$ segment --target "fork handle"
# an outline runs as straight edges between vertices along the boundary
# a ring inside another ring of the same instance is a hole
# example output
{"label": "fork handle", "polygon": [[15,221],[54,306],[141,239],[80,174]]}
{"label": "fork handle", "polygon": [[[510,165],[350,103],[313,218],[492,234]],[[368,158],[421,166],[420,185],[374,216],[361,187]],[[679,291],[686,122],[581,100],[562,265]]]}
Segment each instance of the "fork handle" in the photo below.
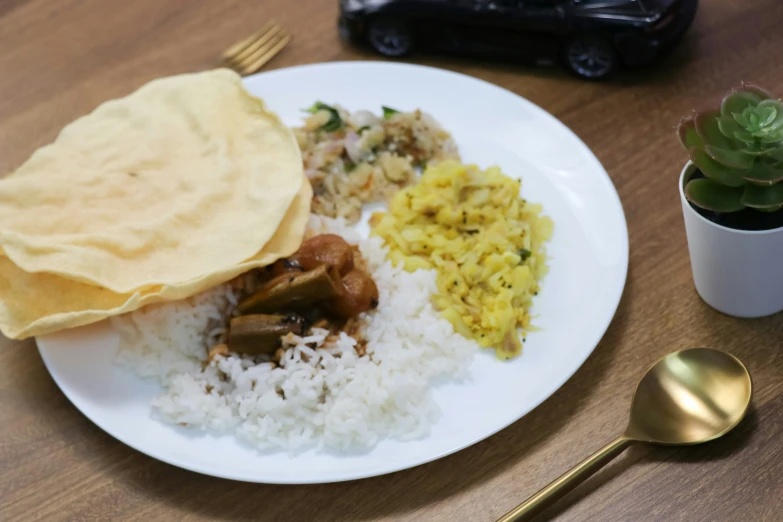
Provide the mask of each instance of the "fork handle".
{"label": "fork handle", "polygon": [[497,522],[524,522],[531,521],[545,509],[588,478],[621,453],[634,441],[623,435],[605,446],[567,472],[521,504],[497,520]]}

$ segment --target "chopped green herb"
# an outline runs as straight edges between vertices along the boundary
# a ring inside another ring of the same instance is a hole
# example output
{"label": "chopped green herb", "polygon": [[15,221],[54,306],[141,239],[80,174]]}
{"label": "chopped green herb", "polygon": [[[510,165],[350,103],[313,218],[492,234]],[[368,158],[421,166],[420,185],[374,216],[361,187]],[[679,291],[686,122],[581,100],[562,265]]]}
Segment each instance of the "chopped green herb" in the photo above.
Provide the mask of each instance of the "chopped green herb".
{"label": "chopped green herb", "polygon": [[317,101],[319,102],[316,102],[310,107],[306,109],[302,109],[305,111],[303,112],[307,112],[311,114],[315,114],[316,113],[323,108],[325,104],[321,103],[323,102]]}
{"label": "chopped green herb", "polygon": [[357,134],[361,135],[364,131],[369,129],[371,127],[368,125],[366,125],[361,127],[357,130]]}
{"label": "chopped green herb", "polygon": [[532,254],[532,252],[526,249],[523,248],[518,250],[518,254],[521,258],[520,264],[521,263],[522,263],[528,259]]}
{"label": "chopped green herb", "polygon": [[350,173],[352,171],[356,168],[356,164],[351,160],[347,158],[343,160],[344,170],[346,173]]}
{"label": "chopped green herb", "polygon": [[388,119],[393,115],[400,112],[400,111],[395,109],[384,106],[382,106],[383,113],[384,119]]}
{"label": "chopped green herb", "polygon": [[344,124],[337,110],[334,108],[319,101],[305,111],[309,113],[314,114],[322,110],[327,110],[330,114],[330,119],[325,124],[321,126],[319,130],[327,132],[333,132],[342,128]]}

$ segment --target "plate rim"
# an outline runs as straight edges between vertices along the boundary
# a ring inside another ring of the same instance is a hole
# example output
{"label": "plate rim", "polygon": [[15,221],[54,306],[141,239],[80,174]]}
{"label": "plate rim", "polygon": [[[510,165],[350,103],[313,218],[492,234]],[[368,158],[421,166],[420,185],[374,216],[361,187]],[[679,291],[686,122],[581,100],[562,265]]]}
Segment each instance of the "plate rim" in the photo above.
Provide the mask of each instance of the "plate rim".
{"label": "plate rim", "polygon": [[622,277],[618,280],[609,300],[612,312],[597,331],[597,338],[590,340],[591,347],[580,360],[572,359],[573,366],[564,372],[561,380],[550,387],[551,391],[532,401],[512,416],[510,420],[476,438],[410,463],[396,464],[381,467],[371,472],[357,472],[338,474],[329,479],[276,479],[272,477],[236,474],[205,468],[198,464],[176,459],[149,448],[142,449],[127,437],[101,424],[86,413],[79,405],[68,388],[62,386],[57,373],[52,371],[51,362],[46,351],[47,339],[35,338],[36,344],[47,371],[60,390],[77,410],[99,428],[122,443],[143,454],[167,464],[208,476],[251,483],[293,485],[333,483],[374,477],[414,468],[450,455],[491,437],[522,419],[553,395],[574,376],[598,346],[615,317],[626,286],[629,264],[629,236],[626,216],[619,194],[603,164],[578,135],[556,117],[525,97],[485,80],[451,70],[416,64],[357,60],[306,64],[272,70],[251,75],[242,79],[245,86],[261,77],[269,77],[298,71],[352,67],[376,67],[418,70],[455,77],[507,95],[511,95],[528,108],[551,120],[561,131],[565,131],[594,163],[608,189],[608,194],[614,202],[623,232],[619,263],[622,267]]}

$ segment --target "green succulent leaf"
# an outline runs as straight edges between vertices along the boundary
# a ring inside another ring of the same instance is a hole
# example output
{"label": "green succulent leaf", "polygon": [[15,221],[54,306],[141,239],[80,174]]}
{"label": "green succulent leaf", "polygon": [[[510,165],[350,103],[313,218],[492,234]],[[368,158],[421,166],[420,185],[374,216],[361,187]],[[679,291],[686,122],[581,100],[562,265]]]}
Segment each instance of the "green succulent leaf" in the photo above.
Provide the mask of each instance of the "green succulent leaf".
{"label": "green succulent leaf", "polygon": [[756,134],[759,138],[775,139],[777,141],[783,140],[783,103],[779,100],[771,100],[763,100],[756,109],[759,114],[760,121],[759,130]]}
{"label": "green succulent leaf", "polygon": [[760,162],[756,162],[750,169],[744,173],[744,179],[749,182],[757,185],[766,186],[770,186],[779,183],[783,180],[783,167],[779,164],[772,164]]}
{"label": "green succulent leaf", "polygon": [[751,124],[753,128],[760,128],[764,126],[763,120],[766,120],[766,115],[763,111],[759,111],[758,109],[749,108],[745,110],[748,112],[748,119]]}
{"label": "green succulent leaf", "polygon": [[752,133],[745,130],[739,130],[734,133],[734,137],[738,140],[742,141],[746,146],[755,144],[756,139]]}
{"label": "green succulent leaf", "polygon": [[765,99],[760,102],[757,106],[758,111],[765,113],[771,109],[775,110],[769,114],[773,114],[773,115],[766,124],[768,125],[772,123],[773,120],[780,117],[781,109],[783,109],[783,102],[778,99]]}
{"label": "green succulent leaf", "polygon": [[[741,115],[746,108],[757,106],[763,99],[756,93],[745,90],[731,91],[722,101],[720,111],[723,116],[737,115]],[[741,125],[745,126],[746,125],[740,122]]]}
{"label": "green succulent leaf", "polygon": [[724,149],[710,145],[706,145],[704,149],[707,154],[716,161],[728,167],[739,169],[747,169],[753,164],[753,156],[741,150],[732,150]]}
{"label": "green succulent leaf", "polygon": [[765,155],[766,157],[776,161],[777,162],[783,162],[783,146],[780,147],[772,148],[766,150]]}
{"label": "green succulent leaf", "polygon": [[773,98],[765,89],[743,82],[740,88],[730,91],[723,99],[719,110],[711,110],[689,116],[681,120],[677,129],[680,142],[688,151],[692,160],[710,180],[736,188],[748,183],[763,185],[781,182],[778,171],[783,171],[783,100]]}
{"label": "green succulent leaf", "polygon": [[729,187],[716,182],[707,178],[700,178],[688,182],[684,190],[686,197],[690,202],[699,207],[708,210],[724,213],[735,212],[743,209],[746,206],[741,202],[745,190],[741,187]]}
{"label": "green succulent leaf", "polygon": [[773,148],[777,148],[778,145],[783,146],[783,136],[779,136],[776,134],[772,134],[768,136],[763,137],[758,140],[766,149]]}
{"label": "green succulent leaf", "polygon": [[772,123],[776,118],[778,114],[776,105],[762,106],[767,100],[760,102],[758,109],[759,109],[760,125],[763,127],[770,127]]}
{"label": "green succulent leaf", "polygon": [[779,184],[770,186],[762,186],[753,184],[749,184],[744,187],[741,201],[743,205],[760,210],[773,211],[783,207],[783,184]]}
{"label": "green succulent leaf", "polygon": [[719,129],[723,135],[731,139],[736,139],[748,143],[753,143],[753,136],[738,124],[732,116],[719,116],[717,122]]}
{"label": "green succulent leaf", "polygon": [[711,158],[703,150],[694,147],[690,151],[690,156],[692,161],[706,177],[723,185],[731,187],[741,187],[747,182],[743,177],[747,174],[747,170],[732,169],[715,161]]}
{"label": "green succulent leaf", "polygon": [[768,148],[763,147],[757,143],[751,143],[753,144],[748,144],[744,147],[739,149],[744,153],[753,157],[766,156],[768,153]]}
{"label": "green succulent leaf", "polygon": [[742,128],[746,130],[753,126],[749,117],[749,116],[753,116],[748,113],[749,109],[753,110],[753,107],[749,106],[739,114],[738,112],[732,113],[732,116],[737,123]]}
{"label": "green succulent leaf", "polygon": [[702,139],[707,144],[726,149],[736,149],[737,147],[731,135],[724,134],[720,128],[718,119],[721,113],[717,110],[700,113],[695,116],[695,127],[697,132]]}
{"label": "green succulent leaf", "polygon": [[759,106],[760,111],[764,118],[762,122],[761,121],[762,126],[768,127],[772,125],[773,121],[775,121],[778,116],[778,110],[776,105],[767,106],[763,107],[762,106],[767,100],[761,102]]}
{"label": "green succulent leaf", "polygon": [[686,150],[689,150],[694,147],[703,148],[705,144],[703,139],[698,134],[695,127],[695,117],[682,118],[678,125],[677,132],[681,143]]}
{"label": "green succulent leaf", "polygon": [[749,107],[741,114],[733,114],[735,121],[756,138],[765,138],[773,136],[779,139],[783,138],[783,133],[780,132],[780,125],[783,124],[783,109],[781,112],[781,118],[780,122],[777,121],[778,111],[774,106],[769,106],[764,108],[754,107]]}

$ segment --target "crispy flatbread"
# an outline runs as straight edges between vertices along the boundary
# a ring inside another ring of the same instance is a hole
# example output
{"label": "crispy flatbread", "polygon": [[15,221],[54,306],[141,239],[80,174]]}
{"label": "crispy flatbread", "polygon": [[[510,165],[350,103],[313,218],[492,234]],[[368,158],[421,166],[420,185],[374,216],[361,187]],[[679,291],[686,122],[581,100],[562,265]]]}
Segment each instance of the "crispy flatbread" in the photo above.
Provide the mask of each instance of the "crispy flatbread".
{"label": "crispy flatbread", "polygon": [[225,282],[251,269],[268,265],[280,258],[291,255],[299,248],[308,223],[312,191],[310,184],[305,180],[298,194],[272,238],[259,253],[236,265],[193,280],[175,284],[153,286],[131,293],[119,294],[107,289],[46,273],[28,273],[19,268],[6,257],[0,256],[0,329],[7,337],[18,339],[47,334],[64,329],[93,323],[114,315],[133,311],[149,304],[186,298]]}
{"label": "crispy flatbread", "polygon": [[[304,182],[301,154],[292,132],[262,102],[245,91],[238,74],[225,69],[154,80],[127,97],[102,104],[96,110],[65,127],[53,143],[36,151],[18,170],[0,182],[0,249],[9,258],[2,261],[7,274],[12,263],[26,272],[27,284],[35,284],[40,297],[57,293],[48,286],[58,277],[102,287],[85,291],[76,308],[107,309],[86,304],[110,291],[106,303],[135,306],[135,302],[117,295],[145,296],[151,287],[184,288],[189,281],[220,280],[264,249],[275,233]],[[31,317],[42,317],[41,310],[34,310]],[[47,310],[57,309],[48,303]]]}

